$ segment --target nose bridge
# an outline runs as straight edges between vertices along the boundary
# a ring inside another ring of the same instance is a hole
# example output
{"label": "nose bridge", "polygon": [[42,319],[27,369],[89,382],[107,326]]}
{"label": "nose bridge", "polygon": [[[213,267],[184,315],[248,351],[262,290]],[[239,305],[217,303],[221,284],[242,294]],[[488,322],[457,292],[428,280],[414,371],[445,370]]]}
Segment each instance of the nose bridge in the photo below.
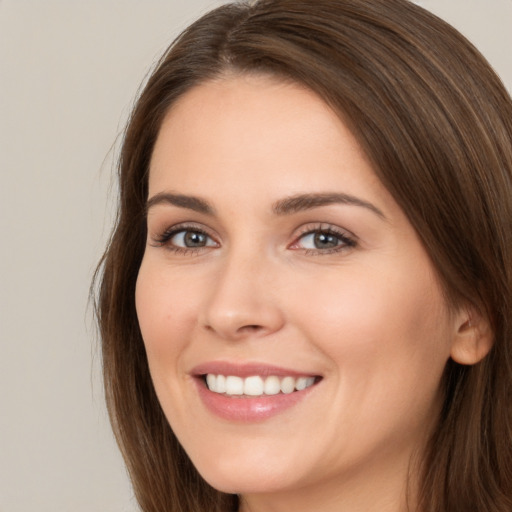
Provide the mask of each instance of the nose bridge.
{"label": "nose bridge", "polygon": [[213,278],[212,291],[206,302],[202,323],[208,329],[227,339],[236,339],[255,334],[260,336],[274,332],[282,326],[283,318],[275,293],[275,289],[272,285],[273,278],[276,274],[273,260],[259,251],[242,246],[228,252],[219,263],[216,274]]}

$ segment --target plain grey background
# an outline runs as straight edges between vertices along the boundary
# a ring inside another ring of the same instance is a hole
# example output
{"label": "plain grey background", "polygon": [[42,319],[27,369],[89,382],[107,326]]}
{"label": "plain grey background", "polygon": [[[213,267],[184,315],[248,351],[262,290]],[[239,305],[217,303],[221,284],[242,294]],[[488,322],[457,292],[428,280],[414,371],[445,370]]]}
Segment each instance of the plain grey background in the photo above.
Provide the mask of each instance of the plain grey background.
{"label": "plain grey background", "polygon": [[[0,0],[0,238],[1,242],[0,305],[0,512],[133,512],[137,510],[125,471],[110,431],[103,402],[98,348],[87,303],[90,278],[109,232],[116,188],[111,186],[111,175],[120,133],[139,86],[154,61],[180,31],[203,12],[223,2],[208,0],[95,0],[84,2],[69,0]],[[440,15],[461,30],[485,54],[512,92],[512,0],[417,0],[419,4]]]}

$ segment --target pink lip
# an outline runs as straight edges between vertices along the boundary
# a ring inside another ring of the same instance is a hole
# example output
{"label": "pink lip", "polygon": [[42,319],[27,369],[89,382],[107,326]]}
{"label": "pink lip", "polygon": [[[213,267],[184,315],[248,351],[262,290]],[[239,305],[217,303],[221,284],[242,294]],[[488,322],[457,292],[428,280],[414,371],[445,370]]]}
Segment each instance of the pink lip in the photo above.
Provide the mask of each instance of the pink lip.
{"label": "pink lip", "polygon": [[199,396],[208,410],[215,415],[229,421],[248,423],[263,421],[283,412],[306,399],[317,386],[316,384],[301,391],[296,391],[289,394],[265,395],[258,397],[232,397],[210,391],[205,384],[203,376],[209,373],[213,374],[232,375],[244,378],[249,376],[258,375],[263,377],[273,375],[281,377],[286,376],[300,377],[315,375],[308,372],[300,372],[286,369],[271,365],[255,363],[237,365],[231,363],[219,361],[202,364],[194,368],[191,373],[195,377],[194,379]]}
{"label": "pink lip", "polygon": [[277,366],[261,363],[248,363],[238,364],[225,361],[213,361],[198,365],[192,369],[190,373],[195,376],[210,374],[232,375],[244,378],[251,376],[258,375],[262,377],[273,376],[283,377],[287,376],[298,377],[304,376],[307,377],[316,375],[309,372],[302,372]]}

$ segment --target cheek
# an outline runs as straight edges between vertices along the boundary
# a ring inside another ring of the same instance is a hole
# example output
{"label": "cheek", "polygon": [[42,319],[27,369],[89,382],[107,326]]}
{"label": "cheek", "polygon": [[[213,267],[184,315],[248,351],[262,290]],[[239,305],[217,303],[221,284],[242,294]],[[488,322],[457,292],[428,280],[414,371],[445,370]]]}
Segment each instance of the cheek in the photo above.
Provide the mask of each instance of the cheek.
{"label": "cheek", "polygon": [[332,281],[324,286],[317,286],[306,295],[307,303],[315,306],[308,309],[307,320],[308,335],[331,361],[340,381],[339,391],[348,394],[339,397],[341,403],[348,401],[368,405],[357,409],[373,412],[382,410],[383,405],[391,411],[403,410],[408,407],[426,409],[436,400],[443,371],[449,356],[451,335],[449,317],[440,291],[430,273],[421,268],[419,272],[372,272],[370,268],[345,274],[337,283]]}
{"label": "cheek", "polygon": [[303,283],[306,289],[299,296],[295,306],[300,307],[300,301],[311,312],[306,316],[315,333],[331,333],[329,337],[333,347],[339,346],[336,340],[340,338],[357,340],[357,346],[365,347],[367,343],[374,345],[376,349],[385,350],[400,346],[422,345],[421,340],[432,336],[447,326],[447,313],[439,288],[429,273],[422,272],[411,277],[401,272],[386,272],[386,269],[375,271],[364,267],[327,275],[323,283],[321,277]]}
{"label": "cheek", "polygon": [[195,309],[194,297],[198,297],[193,286],[181,286],[175,274],[173,279],[160,269],[144,260],[138,274],[135,296],[137,315],[148,358],[151,372],[155,381],[160,371],[166,369],[167,376],[170,368],[176,367],[178,358],[184,347],[192,329]]}

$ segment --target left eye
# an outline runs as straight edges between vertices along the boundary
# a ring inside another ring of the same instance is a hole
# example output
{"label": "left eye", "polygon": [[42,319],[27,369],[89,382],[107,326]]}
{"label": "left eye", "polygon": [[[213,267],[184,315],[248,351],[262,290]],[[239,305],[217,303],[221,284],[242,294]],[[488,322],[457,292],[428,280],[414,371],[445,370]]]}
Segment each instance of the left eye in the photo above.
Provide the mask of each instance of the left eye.
{"label": "left eye", "polygon": [[347,247],[347,246],[351,247],[355,245],[354,241],[342,234],[329,231],[318,230],[306,233],[299,238],[295,245],[301,249],[312,250],[326,250]]}
{"label": "left eye", "polygon": [[188,230],[182,230],[177,232],[170,237],[169,241],[173,246],[183,248],[198,248],[215,246],[216,244],[207,234],[200,231]]}

